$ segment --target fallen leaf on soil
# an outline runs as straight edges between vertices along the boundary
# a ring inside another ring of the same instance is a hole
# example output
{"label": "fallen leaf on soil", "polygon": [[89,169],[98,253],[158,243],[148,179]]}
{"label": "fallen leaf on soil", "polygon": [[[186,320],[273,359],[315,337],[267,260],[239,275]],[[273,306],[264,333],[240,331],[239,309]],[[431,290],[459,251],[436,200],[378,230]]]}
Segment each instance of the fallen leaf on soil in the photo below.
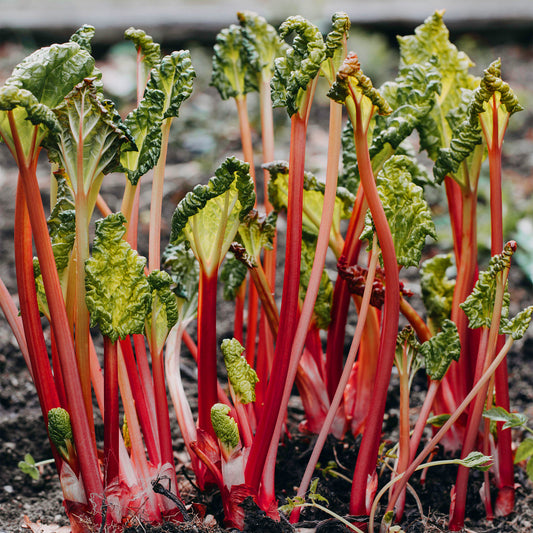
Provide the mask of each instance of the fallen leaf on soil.
{"label": "fallen leaf on soil", "polygon": [[24,523],[22,524],[22,528],[29,529],[34,533],[71,533],[70,526],[60,526],[56,524],[46,525],[41,524],[39,520],[35,523],[30,521],[29,517],[25,515],[24,518]]}

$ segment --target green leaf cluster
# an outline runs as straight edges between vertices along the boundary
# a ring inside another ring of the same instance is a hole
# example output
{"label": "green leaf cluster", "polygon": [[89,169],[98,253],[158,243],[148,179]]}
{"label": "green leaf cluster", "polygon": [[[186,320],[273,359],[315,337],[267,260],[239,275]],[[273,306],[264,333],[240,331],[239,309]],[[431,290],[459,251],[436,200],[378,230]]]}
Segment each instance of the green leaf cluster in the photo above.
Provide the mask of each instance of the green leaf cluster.
{"label": "green leaf cluster", "polygon": [[437,11],[421,25],[415,29],[414,35],[398,37],[400,48],[400,68],[416,64],[422,65],[430,61],[439,70],[441,87],[434,106],[423,122],[416,126],[419,132],[421,147],[427,151],[431,159],[436,160],[440,148],[448,147],[452,136],[452,130],[447,121],[449,112],[459,106],[462,100],[462,90],[467,89],[473,89],[477,84],[475,78],[467,72],[473,64],[466,54],[458,50],[449,40],[449,32],[443,21],[443,11]]}
{"label": "green leaf cluster", "polygon": [[211,422],[216,435],[223,447],[231,453],[239,444],[239,432],[237,422],[230,415],[230,408],[227,404],[217,403],[211,407]]}
{"label": "green leaf cluster", "polygon": [[47,415],[48,417],[48,432],[50,439],[65,460],[69,459],[70,452],[74,444],[73,436],[69,413],[65,409],[58,407],[49,410]]}
{"label": "green leaf cluster", "polygon": [[[303,232],[314,237],[318,236],[324,199],[325,184],[319,181],[310,172],[305,172],[304,176],[303,209],[302,215],[303,219]],[[288,202],[288,178],[289,172],[288,163],[284,161],[276,161],[263,166],[270,172],[270,178],[268,184],[268,193],[269,199],[276,212],[286,210]],[[335,236],[340,234],[340,224],[342,219],[349,219],[355,199],[354,195],[344,187],[337,187],[330,239],[330,244],[335,243]]]}
{"label": "green leaf cluster", "polygon": [[259,15],[250,11],[237,12],[237,15],[242,31],[242,45],[246,53],[248,62],[254,71],[261,76],[263,80],[270,80],[274,73],[274,64],[277,57],[281,56],[286,46],[278,34],[275,28]]}
{"label": "green leaf cluster", "polygon": [[278,30],[282,40],[294,31],[295,35],[291,45],[287,49],[284,56],[277,58],[275,62],[275,73],[271,84],[273,105],[277,107],[286,107],[289,117],[299,112],[304,100],[305,95],[310,83],[319,73],[322,64],[326,57],[326,46],[319,29],[301,16],[294,16],[286,19]]}
{"label": "green leaf cluster", "polygon": [[458,361],[460,356],[461,348],[459,336],[456,325],[450,320],[446,319],[442,322],[441,331],[422,344],[420,349],[420,353],[425,362],[426,372],[430,379],[439,381],[442,380],[453,360]]}
{"label": "green leaf cluster", "polygon": [[[15,154],[14,143],[7,113],[11,111],[19,139],[26,159],[32,159],[36,154],[35,150],[43,142],[49,131],[57,130],[57,121],[52,112],[72,89],[85,78],[94,74],[94,60],[87,50],[74,41],[62,44],[55,44],[40,49],[27,57],[15,67],[11,75],[0,90],[0,130],[1,136],[10,148],[11,152]],[[36,133],[34,126],[39,126]]]}
{"label": "green leaf cluster", "polygon": [[183,240],[187,240],[202,268],[208,273],[213,273],[218,268],[237,232],[239,225],[255,203],[254,185],[249,173],[249,165],[233,157],[227,159],[217,170],[207,185],[198,185],[183,198],[173,214],[170,240],[173,245]]}
{"label": "green leaf cluster", "polygon": [[75,87],[54,110],[60,129],[49,152],[52,159],[58,161],[68,174],[74,194],[80,189],[85,195],[96,196],[91,187],[104,175],[116,169],[119,165],[120,146],[125,143],[129,144],[131,139],[111,101],[102,99],[93,78],[87,78]]}
{"label": "green leaf cluster", "polygon": [[[481,272],[472,292],[460,306],[468,317],[469,323],[469,327],[473,329],[481,327],[490,327],[491,325],[497,287],[498,283],[502,283],[500,274],[506,269],[509,269],[512,256],[514,252],[514,248],[507,244],[502,253],[492,257],[489,263],[487,270]],[[501,317],[504,324],[508,316],[510,296],[507,290],[505,290],[503,301]]]}
{"label": "green leaf cluster", "polygon": [[151,305],[145,319],[147,335],[150,338],[155,339],[155,347],[159,353],[162,350],[168,334],[179,318],[179,312],[177,298],[175,294],[171,289],[172,279],[168,273],[163,271],[156,270],[151,272],[148,277],[148,281],[151,291]]}
{"label": "green leaf cluster", "polygon": [[252,58],[257,55],[256,49],[252,50],[243,36],[243,29],[239,26],[233,24],[229,27],[224,29],[217,35],[212,63],[213,67],[211,85],[217,88],[223,100],[241,97],[250,92],[258,91],[257,61],[249,62],[249,53],[253,54]]}
{"label": "green leaf cluster", "polygon": [[[436,230],[431,215],[429,207],[423,196],[423,189],[412,182],[411,177],[412,160],[404,156],[393,156],[387,161],[378,175],[376,180],[378,191],[392,234],[398,264],[406,267],[413,266],[417,267],[420,261],[423,248],[428,237],[436,238]],[[372,241],[373,228],[367,217],[367,223],[361,237]]]}
{"label": "green leaf cluster", "polygon": [[254,402],[256,398],[255,393],[255,386],[258,381],[258,377],[254,369],[248,363],[243,355],[244,348],[237,339],[234,338],[230,339],[224,339],[221,345],[221,349],[228,375],[228,380],[235,394],[237,400],[243,404]]}
{"label": "green leaf cluster", "polygon": [[172,289],[176,296],[180,322],[195,317],[197,310],[198,300],[197,296],[199,283],[199,265],[193,253],[186,242],[181,242],[175,245],[168,244],[163,254],[163,260],[164,266],[168,269],[173,282]]}
{"label": "green leaf cluster", "polygon": [[119,212],[97,222],[92,255],[86,262],[86,301],[91,317],[91,324],[99,326],[102,333],[114,342],[129,335],[144,332],[145,320],[151,301],[151,288],[144,274],[145,258],[139,256],[123,238],[125,231],[125,217]]}
{"label": "green leaf cluster", "polygon": [[189,50],[173,52],[159,60],[159,50],[157,54],[157,60],[152,67],[143,98],[136,109],[129,113],[124,121],[134,140],[137,150],[133,151],[128,147],[123,150],[121,156],[121,163],[132,185],[136,185],[141,176],[147,172],[157,164],[161,153],[162,133],[161,129],[163,120],[177,117],[182,104],[192,93],[195,74],[192,64]]}
{"label": "green leaf cluster", "polygon": [[444,255],[442,254],[433,257],[425,261],[422,265],[420,271],[421,294],[432,328],[437,331],[441,329],[444,321],[450,317],[451,312],[455,281],[449,279],[446,275],[447,269],[452,266],[451,254]]}

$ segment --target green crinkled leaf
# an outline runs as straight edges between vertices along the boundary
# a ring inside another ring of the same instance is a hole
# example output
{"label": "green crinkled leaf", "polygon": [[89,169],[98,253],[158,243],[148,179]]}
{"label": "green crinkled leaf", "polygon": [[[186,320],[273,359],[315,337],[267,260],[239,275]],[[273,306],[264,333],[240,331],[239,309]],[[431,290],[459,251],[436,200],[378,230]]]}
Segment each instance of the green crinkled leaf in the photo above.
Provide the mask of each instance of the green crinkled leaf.
{"label": "green crinkled leaf", "polygon": [[528,417],[521,413],[511,413],[507,411],[507,410],[500,406],[497,406],[483,412],[483,416],[488,419],[495,422],[504,422],[503,429],[522,427],[526,425],[528,421]]}
{"label": "green crinkled leaf", "polygon": [[459,359],[461,348],[459,336],[456,325],[452,321],[445,319],[442,323],[442,330],[421,345],[420,353],[425,361],[426,372],[431,379],[439,381],[442,380],[453,360],[458,361]]}
{"label": "green crinkled leaf", "polygon": [[239,237],[247,252],[252,257],[257,259],[260,255],[262,249],[267,249],[271,250],[273,246],[273,241],[276,231],[277,214],[273,212],[266,216],[260,216],[256,209],[252,209],[243,220],[238,230]]}
{"label": "green crinkled leaf", "polygon": [[188,50],[175,51],[162,58],[160,62],[152,69],[149,80],[147,85],[147,89],[156,89],[161,91],[164,95],[163,118],[178,117],[181,104],[192,95],[193,85],[193,81],[196,75],[192,65],[190,54]]}
{"label": "green crinkled leaf", "polygon": [[36,295],[39,312],[50,320],[50,313],[44,287],[44,284],[41,272],[38,258],[34,256],[33,261],[33,272],[35,281]]}
{"label": "green crinkled leaf", "polygon": [[414,35],[399,37],[401,62],[400,68],[410,65],[421,64],[436,60],[435,65],[440,73],[442,86],[435,105],[425,120],[419,123],[418,128],[420,136],[421,147],[427,151],[431,159],[436,160],[440,148],[448,147],[452,131],[446,121],[446,117],[449,111],[458,106],[461,100],[461,92],[463,88],[472,89],[475,85],[475,78],[467,72],[473,64],[465,53],[459,51],[449,40],[449,32],[443,21],[443,11],[437,11],[420,26],[415,29]]}
{"label": "green crinkled leaf", "polygon": [[[93,83],[94,78],[88,78],[77,86],[73,90],[54,111],[60,126],[60,131],[57,135],[55,148],[49,152],[53,159],[58,160],[67,173],[71,181],[72,188],[75,193],[80,186],[86,195],[95,195],[91,188],[105,174],[115,170],[119,164],[120,147],[126,143],[130,143],[129,133],[121,121],[111,101],[107,100],[102,100]],[[81,152],[83,161],[78,161]]]}
{"label": "green crinkled leaf", "polygon": [[400,145],[426,118],[433,108],[441,88],[441,77],[432,60],[421,64],[407,65],[403,67],[395,81],[384,85],[380,90],[383,96],[392,107],[392,113],[386,116],[376,116],[372,140],[369,150],[373,169],[375,173],[381,169],[385,161],[397,150]]}
{"label": "green crinkled leaf", "polygon": [[446,271],[452,265],[451,254],[446,255],[437,255],[425,261],[420,270],[421,295],[429,318],[432,322],[436,330],[441,329],[443,322],[450,317],[454,290],[455,285],[455,281],[447,278]]}
{"label": "green crinkled leaf", "polygon": [[244,348],[237,339],[234,338],[222,340],[221,349],[228,375],[228,380],[235,394],[237,400],[243,404],[247,404],[255,401],[255,384],[259,381],[255,370],[251,367],[243,356]]}
{"label": "green crinkled leaf", "polygon": [[239,289],[246,278],[248,270],[247,266],[243,262],[238,260],[231,252],[228,252],[222,267],[220,275],[220,279],[223,285],[223,296],[225,300],[234,301]]}
{"label": "green crinkled leaf", "polygon": [[62,44],[55,44],[39,49],[23,60],[13,71],[11,77],[6,80],[5,84],[30,91],[40,103],[52,109],[59,105],[67,94],[79,83],[85,78],[92,75],[94,67],[94,60],[89,53],[74,42],[70,42]]}
{"label": "green crinkled leaf", "polygon": [[[33,158],[36,151],[50,131],[55,133],[59,127],[58,121],[52,111],[46,106],[39,103],[37,99],[30,91],[7,84],[0,88],[0,138],[5,141],[14,157],[16,157],[16,150],[7,111],[11,112],[16,127],[16,131],[22,147],[23,154],[26,159]],[[35,135],[35,126],[39,126]]]}
{"label": "green crinkled leaf", "polygon": [[178,308],[179,312],[179,320],[182,322],[195,316],[197,311],[198,300],[197,296],[199,283],[199,265],[193,253],[188,246],[188,242],[184,241],[176,245],[168,245],[163,254],[163,260],[165,267],[169,269],[173,282],[173,290],[177,297]]}
{"label": "green crinkled leaf", "polygon": [[[420,344],[416,338],[414,331],[410,325],[401,330],[397,337],[394,363],[397,368],[400,375],[407,374],[409,377],[408,384],[410,390],[413,378],[422,365],[422,359],[420,351]],[[405,353],[405,363],[404,360],[404,351]]]}
{"label": "green crinkled leaf", "polygon": [[[348,54],[344,61],[338,70],[336,80],[328,92],[328,97],[340,103],[346,104],[348,99],[355,99],[356,103],[360,106],[362,119],[364,124],[368,125],[376,110],[378,114],[387,115],[391,113],[392,109],[389,104],[383,97],[377,89],[373,87],[372,81],[363,72],[358,57],[354,52]],[[356,119],[351,117],[352,122]]]}
{"label": "green crinkled leaf", "polygon": [[144,96],[138,107],[129,113],[125,120],[125,124],[133,137],[137,150],[131,150],[129,146],[124,145],[120,155],[120,162],[127,175],[128,179],[132,185],[136,185],[139,179],[157,164],[161,151],[162,133],[161,129],[163,109],[165,96],[163,92],[155,88],[147,87],[144,92]]}
{"label": "green crinkled leaf", "polygon": [[258,90],[257,79],[257,72],[255,68],[255,63],[248,62],[248,54],[249,46],[245,47],[243,35],[243,31],[240,26],[232,24],[229,28],[225,28],[217,35],[212,63],[213,67],[211,85],[217,88],[223,100],[240,97],[250,92],[254,92]]}
{"label": "green crinkled leaf", "polygon": [[95,27],[86,24],[81,27],[70,37],[70,41],[79,44],[80,48],[86,51],[90,54],[92,50],[91,42],[94,37],[95,33]]}
{"label": "green crinkled leaf", "polygon": [[126,146],[121,155],[121,163],[131,183],[135,186],[139,179],[158,163],[161,151],[162,134],[161,127],[164,119],[178,116],[181,104],[192,94],[194,74],[189,51],[179,51],[166,56],[151,70],[149,79],[139,106],[126,116],[125,123],[131,133],[137,147],[137,151],[131,151],[130,147]]}
{"label": "green crinkled leaf", "polygon": [[231,408],[228,405],[220,403],[216,403],[211,408],[211,422],[216,435],[223,446],[230,451],[237,447],[239,443],[239,432],[237,423],[230,415]]}
{"label": "green crinkled leaf", "polygon": [[[315,303],[313,313],[313,319],[314,323],[317,328],[327,330],[331,320],[331,309],[334,287],[325,269],[321,276],[319,289]],[[301,301],[305,299],[315,255],[316,245],[316,239],[302,239],[302,246],[300,274],[300,287],[299,291]]]}
{"label": "green crinkled leaf", "polygon": [[521,339],[530,325],[533,312],[533,305],[523,310],[510,320],[502,320],[500,327],[500,332],[503,334],[508,334],[515,340]]}
{"label": "green crinkled leaf", "polygon": [[468,468],[471,468],[476,470],[487,471],[492,467],[493,462],[491,456],[486,456],[479,452],[471,452],[468,456],[463,459],[457,459],[456,462]]}
{"label": "green crinkled leaf", "polygon": [[299,111],[309,84],[318,74],[323,61],[326,57],[326,47],[319,29],[301,16],[294,16],[286,19],[279,29],[280,37],[285,38],[294,31],[295,35],[291,45],[286,51],[285,55],[276,59],[275,64],[275,73],[271,83],[272,91],[272,100],[275,107],[286,107],[290,117]]}
{"label": "green crinkled leaf", "polygon": [[126,30],[124,35],[125,39],[132,41],[141,57],[143,63],[150,69],[158,63],[160,59],[160,45],[154,42],[152,37],[148,35],[142,30],[131,27]]}
{"label": "green crinkled leaf", "polygon": [[64,458],[68,460],[69,456],[69,446],[73,445],[74,441],[69,413],[64,409],[59,407],[48,410],[48,433],[51,441]]}
{"label": "green crinkled leaf", "polygon": [[275,28],[271,25],[262,17],[255,13],[248,11],[237,12],[242,31],[242,44],[247,55],[247,61],[255,72],[261,75],[264,80],[271,79],[274,72],[274,65],[275,59],[281,55],[286,45],[279,36]]}
{"label": "green crinkled leaf", "polygon": [[[481,327],[490,327],[491,325],[499,274],[505,269],[509,268],[514,249],[506,244],[504,251],[500,254],[493,256],[490,261],[487,270],[481,272],[472,292],[460,306],[468,317],[469,323],[469,327],[473,329]],[[504,323],[508,316],[510,296],[508,291],[505,289],[503,301],[501,316]]]}
{"label": "green crinkled leaf", "polygon": [[151,272],[148,277],[148,281],[151,291],[151,306],[146,316],[146,326],[147,336],[154,338],[154,332],[157,352],[161,352],[169,332],[178,320],[179,314],[177,298],[174,292],[171,290],[172,280],[171,276],[166,272],[156,270]]}
{"label": "green crinkled leaf", "polygon": [[447,175],[452,176],[460,185],[465,186],[471,181],[468,171],[462,164],[465,160],[469,169],[472,158],[482,149],[482,132],[477,114],[472,114],[473,99],[476,92],[464,90],[462,103],[448,113],[447,120],[452,132],[452,136],[448,147],[440,149],[434,165],[433,172],[437,182],[441,183]]}
{"label": "green crinkled leaf", "polygon": [[351,194],[355,195],[358,189],[360,180],[357,163],[357,157],[355,147],[354,133],[353,126],[349,119],[342,130],[341,143],[342,141],[342,170],[339,174],[338,179],[338,184],[348,190]]}
{"label": "green crinkled leaf", "polygon": [[[484,135],[488,145],[492,145],[501,146],[506,128],[509,116],[523,109],[509,85],[501,79],[501,60],[499,59],[492,63],[484,72],[479,88],[475,91],[472,109],[472,114],[479,115],[479,117]],[[494,117],[494,113],[497,113],[498,123],[497,131],[493,131]],[[494,97],[495,109],[489,103]],[[492,138],[496,135],[496,139]]]}
{"label": "green crinkled leaf", "polygon": [[[305,172],[304,177],[303,210],[303,230],[311,235],[318,236],[321,219],[324,196],[325,185],[317,180],[312,174]],[[288,196],[288,163],[284,161],[276,161],[263,166],[270,172],[268,187],[269,199],[273,206],[275,211],[279,212],[287,208]],[[335,235],[340,233],[340,220],[349,218],[354,204],[355,198],[352,193],[343,187],[338,187],[336,197],[331,231],[330,242],[335,242]]]}
{"label": "green crinkled leaf", "polygon": [[86,262],[86,301],[91,317],[91,324],[99,326],[103,334],[113,342],[124,338],[128,335],[144,332],[145,319],[151,303],[151,288],[144,274],[145,258],[141,257],[123,238],[125,231],[125,217],[120,213],[112,214],[96,223],[96,231],[92,255]]}
{"label": "green crinkled leaf", "polygon": [[[533,456],[533,438],[527,438],[521,442],[517,449],[515,454],[514,463],[517,464]],[[530,475],[530,480],[533,477]]]}
{"label": "green crinkled leaf", "polygon": [[335,12],[332,17],[332,27],[325,39],[326,53],[326,59],[322,66],[322,72],[331,85],[335,80],[336,73],[343,61],[346,53],[346,44],[351,23],[347,14],[343,12]]}
{"label": "green crinkled leaf", "polygon": [[217,170],[207,185],[198,185],[183,198],[173,214],[170,240],[172,244],[176,244],[185,238],[189,243],[202,268],[208,273],[212,273],[218,268],[237,232],[239,225],[255,203],[254,185],[249,173],[249,165],[233,157],[227,159]]}
{"label": "green crinkled leaf", "polygon": [[52,244],[52,248],[58,272],[62,272],[68,265],[70,260],[70,255],[74,245],[76,224],[73,195],[65,177],[60,171],[54,175],[58,183],[57,200],[47,221]]}
{"label": "green crinkled leaf", "polygon": [[[410,171],[413,162],[405,156],[393,156],[387,161],[378,175],[376,180],[378,191],[392,234],[398,264],[406,267],[413,266],[418,266],[425,243],[428,236],[436,239],[436,232],[429,208],[424,198],[422,188],[412,183]],[[372,240],[373,230],[372,225],[367,224],[361,237]]]}

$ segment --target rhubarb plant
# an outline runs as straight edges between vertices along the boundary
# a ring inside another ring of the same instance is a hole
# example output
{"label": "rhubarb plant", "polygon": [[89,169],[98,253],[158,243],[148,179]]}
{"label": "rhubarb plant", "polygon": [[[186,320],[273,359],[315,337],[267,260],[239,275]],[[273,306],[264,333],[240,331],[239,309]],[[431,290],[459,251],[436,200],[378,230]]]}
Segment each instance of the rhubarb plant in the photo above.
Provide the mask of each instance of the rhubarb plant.
{"label": "rhubarb plant", "polygon": [[[279,442],[294,426],[286,415],[295,384],[304,412],[296,430],[319,434],[295,498],[286,510],[296,522],[310,484],[312,505],[320,506],[311,478],[328,436],[362,435],[351,489],[350,514],[373,515],[382,494],[390,493],[382,530],[399,530],[391,523],[402,519],[407,482],[439,441],[461,457],[451,508],[450,530],[460,530],[464,524],[469,458],[498,453],[490,467],[499,491],[493,511],[487,472],[483,497],[488,517],[510,513],[515,499],[510,427],[520,425],[510,414],[505,355],[530,323],[531,307],[509,319],[508,275],[513,253],[520,253],[513,240],[504,245],[501,185],[503,139],[510,117],[522,107],[502,76],[500,60],[491,63],[480,80],[468,72],[473,62],[450,42],[442,12],[433,13],[411,36],[400,37],[399,75],[378,89],[366,75],[356,53],[347,51],[350,21],[345,13],[334,13],[328,34],[301,16],[290,17],[277,29],[255,13],[240,12],[238,23],[220,31],[215,43],[212,80],[222,99],[235,98],[243,159],[227,156],[206,184],[197,184],[175,207],[161,255],[163,187],[172,122],[193,90],[194,71],[188,50],[161,56],[161,47],[140,29],[125,31],[137,52],[137,106],[124,118],[106,97],[101,75],[90,52],[94,28],[85,25],[66,43],[45,47],[23,60],[0,90],[0,137],[18,166],[14,242],[19,306],[0,282],[0,304],[19,343],[38,394],[73,531],[121,531],[132,516],[149,524],[190,519],[178,492],[167,388],[199,489],[219,488],[227,524],[242,529],[246,520],[242,502],[249,497],[270,517],[278,521],[275,472]],[[389,483],[379,481],[377,465],[393,364],[400,381],[400,421],[397,460]],[[317,91],[329,96],[328,150],[323,172],[307,173],[307,132]],[[486,159],[490,174],[491,260],[486,271],[478,263],[477,193]],[[453,253],[434,255],[424,247],[439,238],[426,192],[444,188],[453,240]],[[273,107],[285,107],[291,123],[289,162],[277,161]],[[416,425],[409,426],[410,386],[415,371],[423,367],[429,383]],[[219,343],[217,291],[222,282],[226,299],[234,302],[233,337]],[[52,206],[47,220],[37,180],[37,159],[45,151],[51,164]],[[125,179],[120,213],[112,213],[101,193],[108,173],[121,172]],[[141,187],[152,185],[146,260],[138,253]],[[198,406],[194,408],[181,376],[180,361],[190,353],[196,364]],[[403,269],[419,270],[423,308],[410,303],[411,294],[400,280]],[[415,134],[433,166],[432,174],[420,162],[409,142]],[[438,418],[442,425],[418,454],[427,422]],[[105,424],[103,444],[97,440],[93,394]],[[531,444],[527,438],[514,460],[531,465]],[[259,91],[259,118],[249,116],[249,100]],[[256,177],[254,153],[262,152],[262,181]],[[227,370],[227,383],[218,378],[222,359]],[[351,338],[347,325],[352,316],[357,325]],[[284,270],[276,284],[276,257]],[[409,326],[398,335],[400,314]],[[278,246],[278,233],[283,227],[285,248]],[[104,216],[92,229],[96,210]],[[153,168],[153,180],[142,180]]]}

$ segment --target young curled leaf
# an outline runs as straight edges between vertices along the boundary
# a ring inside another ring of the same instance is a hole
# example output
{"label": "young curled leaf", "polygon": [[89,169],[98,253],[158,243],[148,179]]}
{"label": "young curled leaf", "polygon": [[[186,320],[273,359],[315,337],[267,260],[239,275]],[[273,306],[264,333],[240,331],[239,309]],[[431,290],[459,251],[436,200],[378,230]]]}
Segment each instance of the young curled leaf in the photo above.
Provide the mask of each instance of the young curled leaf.
{"label": "young curled leaf", "polygon": [[124,338],[128,335],[144,332],[145,320],[151,301],[151,288],[144,274],[145,258],[141,257],[123,238],[126,231],[125,218],[121,213],[115,213],[97,222],[92,255],[86,262],[86,301],[91,317],[91,323],[100,327],[101,332],[113,342]]}
{"label": "young curled leaf", "polygon": [[217,170],[207,185],[198,185],[184,197],[177,207],[173,215],[170,241],[174,244],[186,239],[205,272],[212,272],[219,266],[236,234],[240,224],[247,214],[253,207],[255,200],[254,186],[249,173],[249,165],[232,157],[227,159]]}
{"label": "young curled leaf", "polygon": [[59,407],[48,410],[48,432],[50,439],[65,460],[69,460],[69,457],[72,450],[74,441],[73,436],[69,413],[64,409]]}
{"label": "young curled leaf", "polygon": [[283,42],[275,28],[259,15],[250,11],[237,12],[237,15],[242,31],[242,43],[247,55],[247,60],[255,72],[265,80],[271,79],[274,73],[274,67],[275,59],[281,55],[286,45]]}
{"label": "young curled leaf", "polygon": [[216,435],[224,449],[230,454],[239,444],[239,432],[237,423],[229,414],[231,409],[227,404],[217,403],[211,407],[211,422]]}
{"label": "young curled leaf", "polygon": [[458,361],[459,359],[461,348],[459,336],[456,325],[451,321],[446,319],[442,322],[441,331],[422,344],[420,349],[420,353],[425,362],[426,372],[430,379],[438,381],[442,380],[453,360]]}
{"label": "young curled leaf", "polygon": [[173,285],[172,289],[177,297],[177,302],[179,314],[179,320],[183,322],[189,318],[193,318],[196,314],[198,302],[197,298],[199,282],[199,265],[193,253],[188,246],[188,242],[184,241],[176,245],[168,245],[163,254],[163,260],[165,267],[169,270],[173,281]]}
{"label": "young curled leaf", "polygon": [[435,66],[435,61],[431,60],[421,64],[406,65],[400,70],[399,75],[393,82],[387,83],[381,87],[380,91],[391,106],[393,110],[391,114],[385,116],[379,115],[375,117],[376,123],[369,152],[372,162],[372,166],[375,174],[381,169],[384,163],[392,154],[396,152],[400,145],[426,118],[433,108],[442,86],[440,74]]}
{"label": "young curled leaf", "polygon": [[522,338],[530,324],[533,313],[533,306],[530,306],[520,312],[514,317],[508,320],[502,320],[500,328],[500,333],[511,335],[514,341]]}
{"label": "young curled leaf", "polygon": [[253,209],[246,215],[239,227],[238,232],[240,239],[248,252],[253,258],[258,258],[262,249],[272,249],[276,228],[277,215],[273,210],[268,216],[260,216],[257,210]]}
{"label": "young curled leaf", "polygon": [[144,64],[150,69],[158,63],[160,59],[160,45],[154,42],[152,37],[148,35],[142,30],[131,27],[126,30],[124,35],[125,39],[132,41],[141,57]]}
{"label": "young curled leaf", "polygon": [[[492,257],[489,263],[487,270],[481,272],[472,292],[460,306],[468,317],[469,321],[469,327],[472,329],[491,326],[496,291],[499,280],[499,275],[505,270],[510,268],[511,258],[516,250],[516,243],[512,241],[506,244],[502,253]],[[510,296],[507,289],[504,294],[501,316],[504,324],[508,316]]]}
{"label": "young curled leaf", "polygon": [[70,41],[78,44],[81,48],[85,50],[89,53],[92,51],[91,42],[94,37],[95,33],[95,27],[86,24],[81,27],[70,37]]}
{"label": "young curled leaf", "polygon": [[250,403],[255,401],[255,386],[258,381],[257,375],[255,371],[247,362],[243,356],[244,348],[239,341],[234,338],[232,339],[224,339],[221,345],[221,349],[228,375],[228,379],[238,401],[244,404]]}
{"label": "young curled leaf", "polygon": [[310,83],[319,73],[322,63],[326,57],[326,47],[319,29],[301,16],[294,16],[286,19],[279,29],[280,37],[284,38],[294,32],[295,36],[291,45],[287,50],[284,56],[276,59],[275,64],[275,72],[272,82],[272,99],[274,106],[281,107],[286,106],[289,116],[299,112],[304,100],[305,95]]}
{"label": "young curled leaf", "polygon": [[250,92],[254,92],[258,90],[257,79],[257,72],[255,68],[255,64],[248,61],[248,50],[244,43],[243,32],[240,26],[232,24],[229,28],[223,29],[217,36],[214,48],[214,54],[212,62],[213,66],[211,85],[217,88],[223,100],[234,98],[241,97]]}
{"label": "young curled leaf", "polygon": [[144,96],[138,107],[128,114],[124,122],[131,134],[135,144],[136,150],[132,150],[129,146],[123,145],[120,157],[120,163],[132,185],[136,185],[139,179],[157,164],[161,151],[162,134],[161,129],[163,110],[166,95],[160,90],[153,87],[146,87]]}
{"label": "young curled leaf", "polygon": [[[378,192],[391,229],[398,264],[406,267],[413,266],[418,266],[427,237],[437,238],[435,228],[428,205],[424,198],[422,188],[412,182],[411,175],[412,161],[404,156],[393,156],[385,164],[376,179]],[[372,226],[367,224],[361,237],[371,241],[373,232]]]}
{"label": "young curled leaf", "polygon": [[162,92],[164,96],[164,100],[162,114],[162,119],[178,117],[181,104],[192,95],[193,85],[193,81],[196,76],[188,49],[187,50],[175,51],[161,59],[161,61],[150,71],[150,78],[147,84],[147,90],[158,90]]}
{"label": "young curled leaf", "polygon": [[220,274],[220,279],[223,284],[223,296],[226,301],[234,301],[237,295],[237,293],[242,284],[245,280],[248,272],[248,267],[241,260],[237,259],[233,253],[229,251],[222,266]]}
{"label": "young curled leaf", "polygon": [[446,275],[446,270],[452,266],[451,254],[446,255],[437,255],[425,261],[422,265],[420,271],[421,295],[429,318],[431,322],[431,327],[436,330],[440,330],[444,321],[450,317],[451,312],[455,281],[449,279]]}
{"label": "young curled leaf", "polygon": [[172,279],[170,275],[166,272],[156,270],[151,272],[148,277],[148,281],[151,291],[151,306],[146,316],[146,324],[147,336],[155,339],[155,347],[158,352],[162,350],[167,337],[170,331],[178,320],[179,316],[178,305],[176,296],[171,289]]}
{"label": "young curled leaf", "polygon": [[427,150],[430,158],[435,161],[439,153],[439,149],[448,147],[453,132],[447,121],[448,113],[459,105],[462,99],[462,90],[467,89],[473,89],[477,84],[474,77],[468,72],[473,63],[465,53],[457,50],[456,46],[449,41],[449,32],[443,21],[444,11],[437,11],[425,20],[423,24],[417,27],[413,35],[399,37],[401,69],[408,65],[423,64],[431,60],[438,70],[441,81],[441,88],[433,108],[424,120],[417,125],[420,137],[421,148]]}
{"label": "young curled leaf", "polygon": [[416,338],[415,332],[411,326],[407,326],[401,330],[397,337],[394,363],[400,375],[408,375],[408,387],[411,388],[412,381],[416,373],[422,365],[423,358],[422,360],[420,349],[420,344]]}
{"label": "young curled leaf", "polygon": [[367,114],[371,115],[374,108],[379,114],[386,115],[391,113],[392,109],[388,103],[373,85],[370,79],[363,72],[358,57],[355,53],[350,52],[338,70],[336,80],[328,93],[328,96],[339,103],[345,103],[347,98],[351,97],[356,103],[360,104],[364,99],[366,103],[364,107],[369,108]]}
{"label": "young curled leaf", "polygon": [[[516,96],[508,84],[501,79],[501,59],[495,61],[485,70],[479,86],[474,93],[473,103],[471,109],[472,114],[479,117],[483,134],[489,147],[497,147],[502,145],[504,136],[509,118],[513,114],[523,109]],[[498,128],[494,128],[496,122]]]}
{"label": "young curled leaf", "polygon": [[348,37],[348,33],[351,23],[347,14],[343,12],[335,12],[332,17],[332,27],[325,39],[326,53],[326,60],[322,63],[321,71],[328,81],[330,85],[334,83],[336,73],[343,61],[346,55],[346,46]]}
{"label": "young curled leaf", "polygon": [[492,467],[493,461],[491,456],[486,456],[479,452],[471,452],[468,456],[463,459],[457,459],[456,463],[471,469],[483,471],[488,471]]}

